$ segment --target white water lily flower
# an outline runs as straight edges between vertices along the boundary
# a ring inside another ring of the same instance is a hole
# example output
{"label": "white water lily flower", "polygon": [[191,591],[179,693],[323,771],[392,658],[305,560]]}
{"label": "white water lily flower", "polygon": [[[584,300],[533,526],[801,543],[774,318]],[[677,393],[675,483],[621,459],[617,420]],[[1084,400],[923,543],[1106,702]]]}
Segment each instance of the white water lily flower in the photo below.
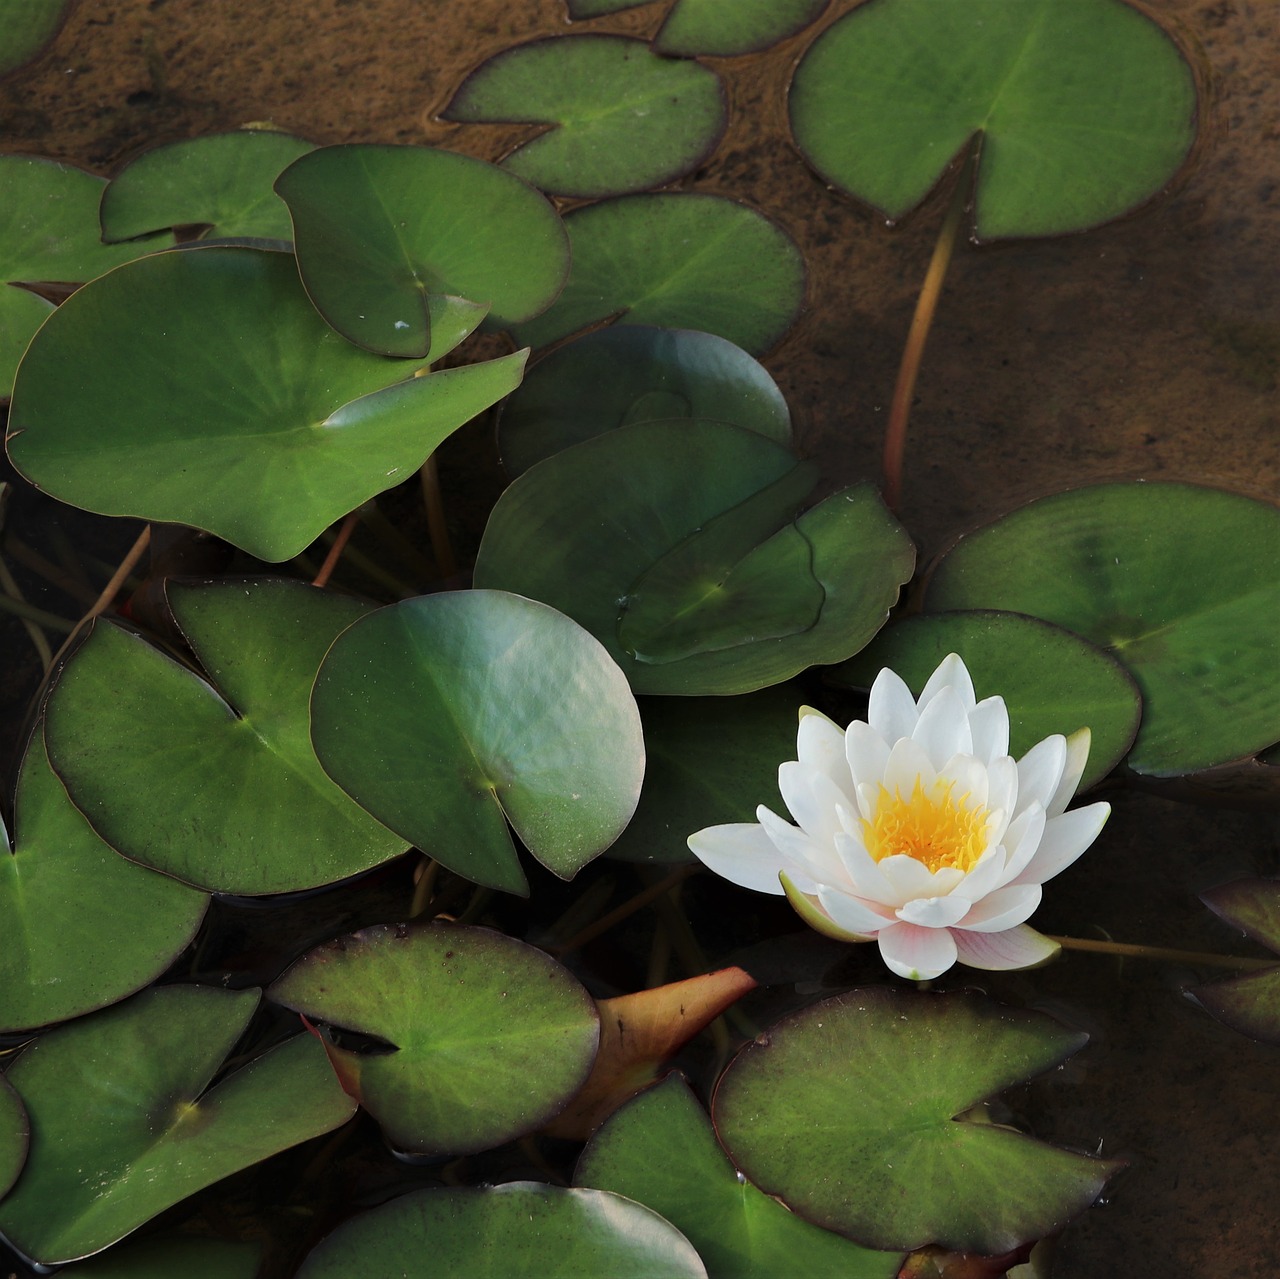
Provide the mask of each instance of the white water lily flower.
{"label": "white water lily flower", "polygon": [[1025,924],[1041,900],[1041,885],[1073,863],[1098,835],[1111,809],[1101,802],[1067,812],[1087,759],[1090,732],[1049,736],[1016,761],[1008,755],[1009,717],[1001,696],[977,701],[968,671],[958,655],[948,655],[930,678],[918,702],[898,675],[883,669],[871,689],[867,722],[855,721],[845,731],[812,708],[801,708],[796,759],[779,768],[779,789],[798,827],[760,806],[756,823],[705,828],[688,838],[689,849],[713,872],[745,888],[788,897],[801,916],[819,931],[846,940],[876,940],[885,963],[901,977],[919,980],[938,976],[958,961],[979,969],[1016,969],[1041,963],[1057,952],[1059,946]]}

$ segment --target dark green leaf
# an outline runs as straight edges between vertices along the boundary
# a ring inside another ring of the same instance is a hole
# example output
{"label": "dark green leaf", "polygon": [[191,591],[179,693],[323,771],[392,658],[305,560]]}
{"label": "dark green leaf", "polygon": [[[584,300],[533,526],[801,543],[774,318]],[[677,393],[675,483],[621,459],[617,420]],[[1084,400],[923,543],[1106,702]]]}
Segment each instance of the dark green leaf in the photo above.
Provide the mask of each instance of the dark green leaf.
{"label": "dark green leaf", "polygon": [[20,1098],[4,1076],[0,1074],[0,1198],[4,1197],[16,1180],[25,1162],[29,1148],[30,1128],[25,1108]]}
{"label": "dark green leaf", "polygon": [[74,0],[0,0],[0,77],[35,58],[56,35]]}
{"label": "dark green leaf", "polygon": [[734,56],[764,49],[794,34],[815,21],[827,6],[829,0],[738,0],[730,7],[721,0],[677,0],[654,40],[654,48],[660,53],[683,56],[713,55]]}
{"label": "dark green leaf", "polygon": [[[1280,1043],[1280,962],[1276,966],[1217,982],[1192,988],[1191,992],[1207,1011],[1230,1027],[1264,1042]],[[1202,900],[1220,917],[1280,956],[1280,880],[1249,878],[1226,883],[1201,894]]]}
{"label": "dark green leaf", "polygon": [[60,1272],[78,1279],[172,1279],[180,1274],[183,1279],[258,1279],[262,1260],[263,1244],[189,1235],[166,1235],[123,1243],[92,1259]]}

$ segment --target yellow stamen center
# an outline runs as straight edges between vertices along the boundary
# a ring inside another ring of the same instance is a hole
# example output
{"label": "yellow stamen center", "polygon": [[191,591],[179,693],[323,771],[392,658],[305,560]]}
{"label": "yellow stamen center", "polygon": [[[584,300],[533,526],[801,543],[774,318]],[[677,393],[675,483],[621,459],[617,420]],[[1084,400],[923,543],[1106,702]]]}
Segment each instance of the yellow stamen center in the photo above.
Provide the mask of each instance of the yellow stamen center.
{"label": "yellow stamen center", "polygon": [[862,822],[865,845],[875,862],[898,853],[913,857],[932,872],[945,868],[954,868],[968,872],[986,850],[989,812],[982,806],[967,806],[968,793],[956,798],[952,793],[954,782],[938,780],[926,791],[918,777],[909,798],[904,798],[899,788],[891,792],[881,783],[873,817]]}

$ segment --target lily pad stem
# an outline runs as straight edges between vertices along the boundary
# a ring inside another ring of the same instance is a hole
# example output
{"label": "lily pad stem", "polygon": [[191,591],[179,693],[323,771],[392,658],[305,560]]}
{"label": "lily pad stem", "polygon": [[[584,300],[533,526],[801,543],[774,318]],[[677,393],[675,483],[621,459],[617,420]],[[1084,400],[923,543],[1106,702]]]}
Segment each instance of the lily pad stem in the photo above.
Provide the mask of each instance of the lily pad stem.
{"label": "lily pad stem", "polygon": [[443,497],[440,487],[437,461],[434,452],[426,461],[420,471],[421,482],[432,548],[441,576],[445,578],[453,577],[459,569],[451,544],[444,515]]}
{"label": "lily pad stem", "polygon": [[949,265],[969,201],[975,149],[971,142],[960,173],[955,183],[946,216],[935,246],[917,302],[898,373],[885,434],[883,458],[883,488],[885,503],[897,514],[901,500],[903,464],[908,424],[915,386],[925,348]]}
{"label": "lily pad stem", "polygon": [[358,511],[352,511],[345,518],[319,570],[310,584],[316,587],[326,586],[353,532],[359,517]]}
{"label": "lily pad stem", "polygon": [[1280,963],[1280,959],[1250,958],[1102,940],[1047,935],[1049,940],[1058,943],[1063,949],[1149,959],[1153,960],[1241,970],[1251,970],[1273,967]]}

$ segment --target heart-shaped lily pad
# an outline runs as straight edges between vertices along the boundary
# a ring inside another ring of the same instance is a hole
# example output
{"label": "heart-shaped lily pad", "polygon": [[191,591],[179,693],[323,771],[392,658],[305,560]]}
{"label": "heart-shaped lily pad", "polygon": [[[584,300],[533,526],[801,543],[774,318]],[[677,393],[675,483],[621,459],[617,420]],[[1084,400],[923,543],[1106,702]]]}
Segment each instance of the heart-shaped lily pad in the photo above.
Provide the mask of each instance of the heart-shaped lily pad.
{"label": "heart-shaped lily pad", "polygon": [[541,951],[499,933],[440,922],[424,927],[392,926],[372,928],[321,946],[300,960],[270,988],[269,997],[319,1023],[381,1039],[393,1050],[361,1054],[329,1042],[325,1046],[345,1089],[377,1119],[389,1141],[400,1151],[457,1154],[488,1149],[538,1128],[565,1105],[588,1077],[600,1032],[594,1001],[566,969]]}
{"label": "heart-shaped lily pad", "polygon": [[611,1279],[706,1279],[707,1272],[692,1246],[674,1227],[648,1208],[604,1191],[566,1188],[529,1182],[513,1182],[489,1188],[457,1188],[422,1191],[398,1198],[347,1221],[312,1251],[298,1272],[298,1279],[404,1279],[408,1258],[429,1258],[430,1273],[465,1276],[469,1279],[508,1279],[536,1275],[540,1279],[577,1279],[607,1275]]}
{"label": "heart-shaped lily pad", "polygon": [[189,1235],[162,1235],[120,1244],[86,1262],[79,1263],[61,1272],[76,1279],[172,1279],[176,1274],[186,1279],[257,1279],[261,1272],[264,1248],[261,1242],[231,1240]]}
{"label": "heart-shaped lily pad", "polygon": [[503,405],[499,419],[499,445],[506,471],[514,476],[556,452],[611,429],[639,421],[700,418],[730,422],[786,444],[791,440],[790,414],[781,392],[764,367],[734,344],[710,333],[627,324],[598,330],[552,351],[529,370],[520,386]]}
{"label": "heart-shaped lily pad", "polygon": [[299,268],[309,296],[326,320],[351,341],[385,355],[421,357],[435,345],[433,299],[453,294],[485,305],[495,323],[507,325],[530,319],[545,309],[559,293],[569,267],[567,236],[558,215],[546,199],[516,176],[472,157],[421,147],[344,145],[319,149],[293,163],[277,180],[276,190],[291,210]]}
{"label": "heart-shaped lily pad", "polygon": [[731,7],[718,0],[676,0],[654,39],[653,46],[659,53],[681,56],[735,56],[767,48],[800,31],[818,18],[830,0],[737,0]]}
{"label": "heart-shaped lily pad", "polygon": [[406,844],[358,807],[326,777],[310,746],[308,704],[315,673],[335,636],[368,609],[364,604],[292,581],[229,579],[201,586],[171,584],[168,594],[175,617],[208,675],[207,681],[115,624],[99,622],[63,671],[48,702],[46,736],[50,757],[74,800],[101,837],[132,859],[212,892],[263,894],[298,890],[342,879],[400,854]]}
{"label": "heart-shaped lily pad", "polygon": [[50,769],[42,734],[37,733],[29,744],[19,776],[16,799],[15,846],[12,856],[0,853],[0,935],[7,939],[0,949],[0,1032],[35,1027],[75,1017],[126,997],[158,976],[192,939],[205,913],[207,895],[124,859],[94,833]]}
{"label": "heart-shaped lily pad", "polygon": [[574,1174],[574,1184],[612,1191],[650,1207],[675,1225],[696,1247],[713,1279],[773,1279],[780,1275],[842,1276],[846,1279],[895,1279],[902,1261],[902,1254],[872,1251],[803,1220],[740,1176],[718,1145],[711,1123],[681,1075],[675,1073],[621,1107],[587,1143]]}
{"label": "heart-shaped lily pad", "polygon": [[1275,619],[1280,616],[1280,509],[1238,495],[1183,484],[1113,483],[1067,491],[1035,502],[960,540],[938,565],[927,588],[926,606],[930,611],[987,608],[1026,613],[1072,630],[1115,655],[1132,673],[1143,695],[1143,718],[1129,761],[1135,771],[1162,776],[1188,773],[1251,754],[1280,740],[1280,688],[1275,679]]}
{"label": "heart-shaped lily pad", "polygon": [[1192,71],[1171,38],[1149,18],[1121,0],[964,0],[877,0],[858,6],[821,34],[796,69],[788,103],[797,147],[822,177],[895,219],[917,206],[976,134],[981,140],[974,203],[974,228],[978,239],[1057,234],[1097,225],[1141,204],[1169,182],[1190,151],[1196,133],[1197,95]]}
{"label": "heart-shaped lily pad", "polygon": [[263,560],[278,561],[295,556],[336,519],[413,473],[445,437],[519,384],[524,353],[422,376],[412,374],[456,345],[480,321],[482,310],[469,303],[438,298],[433,350],[418,366],[371,354],[344,341],[319,318],[302,289],[291,255],[243,248],[210,246],[159,254],[131,264],[79,290],[46,322],[22,363],[8,423],[9,458],[28,479],[60,499],[100,513],[190,524],[223,537]]}
{"label": "heart-shaped lily pad", "polygon": [[114,1008],[49,1032],[26,1048],[7,1074],[31,1115],[32,1141],[27,1163],[12,1192],[0,1204],[0,1233],[27,1257],[46,1265],[75,1260],[105,1248],[166,1208],[207,1185],[343,1123],[355,1108],[338,1084],[319,1044],[310,1035],[296,1035],[210,1087],[210,1083],[259,1003],[259,992],[192,986],[169,986],[149,990]]}
{"label": "heart-shaped lily pad", "polygon": [[251,237],[286,240],[293,234],[288,209],[273,190],[273,182],[290,163],[315,148],[312,143],[289,134],[262,129],[243,129],[173,143],[150,150],[130,161],[109,184],[102,196],[100,215],[103,237],[108,242],[126,240],[162,228],[206,224],[208,237]]}
{"label": "heart-shaped lily pad", "polygon": [[1259,1040],[1280,1044],[1280,881],[1273,879],[1249,878],[1224,884],[1201,894],[1202,900],[1219,916],[1277,954],[1277,966],[1210,984],[1192,988],[1191,992],[1207,1011],[1230,1027]]}
{"label": "heart-shaped lily pad", "polygon": [[523,475],[506,490],[491,514],[477,559],[475,583],[539,598],[568,614],[597,636],[622,667],[636,692],[685,695],[741,693],[782,682],[811,664],[837,662],[857,651],[877,631],[911,570],[914,554],[904,532],[867,486],[840,491],[796,518],[797,510],[817,471],[763,436],[718,422],[644,422],[620,428],[557,454]]}
{"label": "heart-shaped lily pad", "polygon": [[0,40],[0,76],[5,75],[35,58],[47,44],[53,40],[71,7],[73,0],[0,0],[0,31],[4,32]]}
{"label": "heart-shaped lily pad", "polygon": [[550,126],[533,139],[521,145],[503,160],[503,167],[545,191],[564,196],[591,197],[629,193],[665,184],[692,171],[711,153],[725,130],[728,106],[724,87],[715,73],[695,62],[673,61],[652,52],[646,41],[604,34],[546,37],[502,51],[467,76],[441,117],[456,122],[518,122]]}
{"label": "heart-shaped lily pad", "polygon": [[639,716],[625,678],[600,644],[573,621],[540,603],[493,591],[469,591],[417,598],[380,610],[351,627],[336,641],[319,671],[312,700],[312,731],[316,752],[331,777],[370,812],[447,867],[479,883],[523,895],[528,887],[508,830],[508,820],[533,856],[566,880],[615,841],[636,808],[645,756]]}
{"label": "heart-shaped lily pad", "polygon": [[1056,1231],[1095,1200],[1118,1164],[1053,1148],[1004,1126],[968,1120],[963,1114],[1000,1091],[1059,1064],[1087,1039],[1042,1015],[1010,1010],[968,991],[937,995],[874,986],[822,1001],[776,1024],[736,1056],[717,1087],[713,1111],[718,1135],[732,1159],[755,1184],[816,1223],[841,1232],[871,1247],[912,1249],[932,1242],[951,1249],[997,1255]]}
{"label": "heart-shaped lily pad", "polygon": [[805,296],[805,272],[802,256],[791,239],[779,227],[749,207],[721,197],[691,193],[622,196],[577,209],[565,218],[572,251],[572,271],[556,303],[537,319],[511,326],[516,341],[538,348],[605,320],[702,330],[717,334],[758,355],[777,344],[795,320]]}
{"label": "heart-shaped lily pad", "polygon": [[27,1157],[30,1135],[30,1127],[26,1111],[19,1096],[3,1075],[0,1075],[0,1198],[7,1194],[17,1178]]}
{"label": "heart-shaped lily pad", "polygon": [[900,674],[917,697],[942,660],[953,651],[962,658],[972,677],[977,697],[1002,696],[1010,714],[1010,753],[1018,758],[1050,734],[1070,735],[1084,726],[1092,733],[1088,761],[1078,789],[1083,790],[1099,781],[1118,764],[1133,743],[1142,711],[1142,699],[1130,674],[1114,657],[1069,631],[1020,614],[989,611],[974,611],[911,616],[882,630],[865,650],[827,674],[835,682],[868,688],[884,666]]}

